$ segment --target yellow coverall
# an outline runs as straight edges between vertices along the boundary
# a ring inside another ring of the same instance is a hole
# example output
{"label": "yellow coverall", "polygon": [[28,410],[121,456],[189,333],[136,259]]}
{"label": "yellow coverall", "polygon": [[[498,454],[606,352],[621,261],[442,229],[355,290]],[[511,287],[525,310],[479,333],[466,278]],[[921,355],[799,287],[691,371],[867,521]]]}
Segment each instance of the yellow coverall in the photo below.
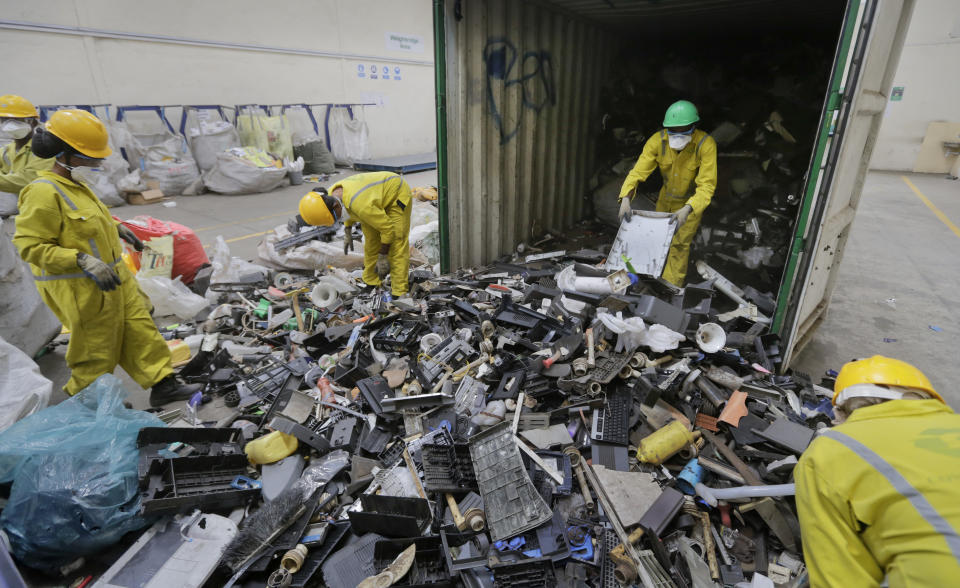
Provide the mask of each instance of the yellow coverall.
{"label": "yellow coverall", "polygon": [[[30,263],[41,297],[62,323],[72,331],[65,359],[73,373],[65,388],[72,396],[104,373],[112,373],[118,364],[142,387],[147,389],[173,373],[170,350],[152,320],[135,278],[121,260],[122,249],[115,222],[106,208],[89,188],[51,172],[40,171],[37,179],[22,191],[19,198],[20,211],[13,240],[24,260]],[[121,278],[121,285],[112,291],[103,291],[76,265],[78,251],[96,257],[110,264]]]}
{"label": "yellow coverall", "polygon": [[412,198],[410,186],[397,174],[390,172],[369,172],[355,175],[344,179],[330,187],[330,193],[339,187],[343,189],[342,203],[349,216],[345,223],[348,228],[358,223],[362,226],[364,244],[364,268],[362,278],[365,283],[372,286],[381,286],[381,281],[376,270],[376,264],[381,245],[390,244],[389,255],[392,296],[401,296],[409,292],[408,279],[410,252],[409,237],[412,207]]}
{"label": "yellow coverall", "polygon": [[15,142],[10,142],[0,150],[0,192],[18,194],[26,185],[35,180],[39,171],[48,171],[54,166],[55,158],[43,159],[34,155],[31,150],[32,138],[19,151],[15,147]]}
{"label": "yellow coverall", "polygon": [[796,498],[806,563],[812,587],[841,586],[851,588],[879,586],[886,576],[891,588],[960,586],[960,416],[939,400],[894,400],[855,410],[847,421],[815,439],[795,466]]}
{"label": "yellow coverall", "polygon": [[688,204],[693,208],[683,226],[677,228],[662,275],[664,279],[678,286],[682,286],[687,270],[690,246],[698,228],[703,212],[708,206],[716,188],[717,180],[717,148],[714,139],[702,130],[694,130],[690,143],[680,153],[669,147],[666,130],[662,130],[648,139],[638,160],[622,185],[619,198],[633,197],[638,183],[645,181],[658,165],[664,182],[655,208],[659,212],[675,212]]}

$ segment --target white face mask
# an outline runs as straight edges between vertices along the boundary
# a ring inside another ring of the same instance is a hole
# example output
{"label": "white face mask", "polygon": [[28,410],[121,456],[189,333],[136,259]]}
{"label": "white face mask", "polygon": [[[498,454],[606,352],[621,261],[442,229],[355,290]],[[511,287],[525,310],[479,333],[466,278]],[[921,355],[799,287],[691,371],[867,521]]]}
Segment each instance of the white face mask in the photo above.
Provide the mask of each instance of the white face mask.
{"label": "white face mask", "polygon": [[8,119],[0,123],[0,132],[13,139],[22,139],[31,133],[32,127],[30,123],[22,120],[14,119]]}
{"label": "white face mask", "polygon": [[683,135],[677,134],[668,134],[668,138],[669,146],[673,149],[678,151],[683,149],[689,144],[692,139],[692,135],[690,134]]}

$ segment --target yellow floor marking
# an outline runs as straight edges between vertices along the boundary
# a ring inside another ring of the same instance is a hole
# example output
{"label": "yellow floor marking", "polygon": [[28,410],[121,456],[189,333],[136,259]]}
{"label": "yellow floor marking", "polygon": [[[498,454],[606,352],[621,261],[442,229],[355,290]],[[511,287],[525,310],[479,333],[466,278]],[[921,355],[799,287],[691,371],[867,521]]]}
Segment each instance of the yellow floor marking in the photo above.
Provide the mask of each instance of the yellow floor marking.
{"label": "yellow floor marking", "polygon": [[930,210],[956,235],[960,238],[960,229],[939,209],[905,176],[901,176],[902,179]]}
{"label": "yellow floor marking", "polygon": [[273,218],[292,215],[297,211],[292,210],[290,211],[257,217],[248,218],[226,223],[193,229],[196,232],[211,230],[231,226],[242,224],[253,221],[263,220]]}

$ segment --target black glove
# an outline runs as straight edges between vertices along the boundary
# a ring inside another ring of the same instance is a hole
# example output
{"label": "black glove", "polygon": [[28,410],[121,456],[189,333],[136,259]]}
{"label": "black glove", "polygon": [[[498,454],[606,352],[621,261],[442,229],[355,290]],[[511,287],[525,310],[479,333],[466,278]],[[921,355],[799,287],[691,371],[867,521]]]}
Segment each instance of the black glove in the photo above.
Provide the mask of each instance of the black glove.
{"label": "black glove", "polygon": [[77,254],[77,263],[85,275],[94,281],[99,288],[104,291],[111,291],[121,284],[121,280],[115,271],[107,264],[101,260],[81,252]]}
{"label": "black glove", "polygon": [[137,252],[142,252],[144,248],[144,244],[131,229],[122,224],[118,224],[118,233],[120,238],[130,244]]}

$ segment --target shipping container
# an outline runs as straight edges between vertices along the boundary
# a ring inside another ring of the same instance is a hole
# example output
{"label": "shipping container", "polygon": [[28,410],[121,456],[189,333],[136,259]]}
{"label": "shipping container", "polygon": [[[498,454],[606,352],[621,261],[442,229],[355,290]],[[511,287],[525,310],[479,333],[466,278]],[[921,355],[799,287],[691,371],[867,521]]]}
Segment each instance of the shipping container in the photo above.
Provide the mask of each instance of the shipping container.
{"label": "shipping container", "polygon": [[[487,263],[514,250],[517,244],[550,230],[565,230],[584,219],[594,173],[601,116],[601,88],[609,81],[614,58],[628,50],[637,64],[662,64],[686,44],[700,41],[696,55],[730,85],[749,64],[731,57],[723,49],[764,42],[780,48],[795,43],[824,44],[824,66],[798,61],[794,53],[772,48],[760,67],[770,68],[770,75],[805,76],[805,90],[815,90],[814,116],[808,128],[790,129],[796,135],[809,136],[807,166],[798,176],[795,213],[785,245],[771,330],[781,336],[784,368],[807,341],[824,318],[891,87],[915,0],[670,0],[434,0],[441,264],[444,271]],[[722,104],[737,92],[721,84],[714,89],[710,103]]]}

